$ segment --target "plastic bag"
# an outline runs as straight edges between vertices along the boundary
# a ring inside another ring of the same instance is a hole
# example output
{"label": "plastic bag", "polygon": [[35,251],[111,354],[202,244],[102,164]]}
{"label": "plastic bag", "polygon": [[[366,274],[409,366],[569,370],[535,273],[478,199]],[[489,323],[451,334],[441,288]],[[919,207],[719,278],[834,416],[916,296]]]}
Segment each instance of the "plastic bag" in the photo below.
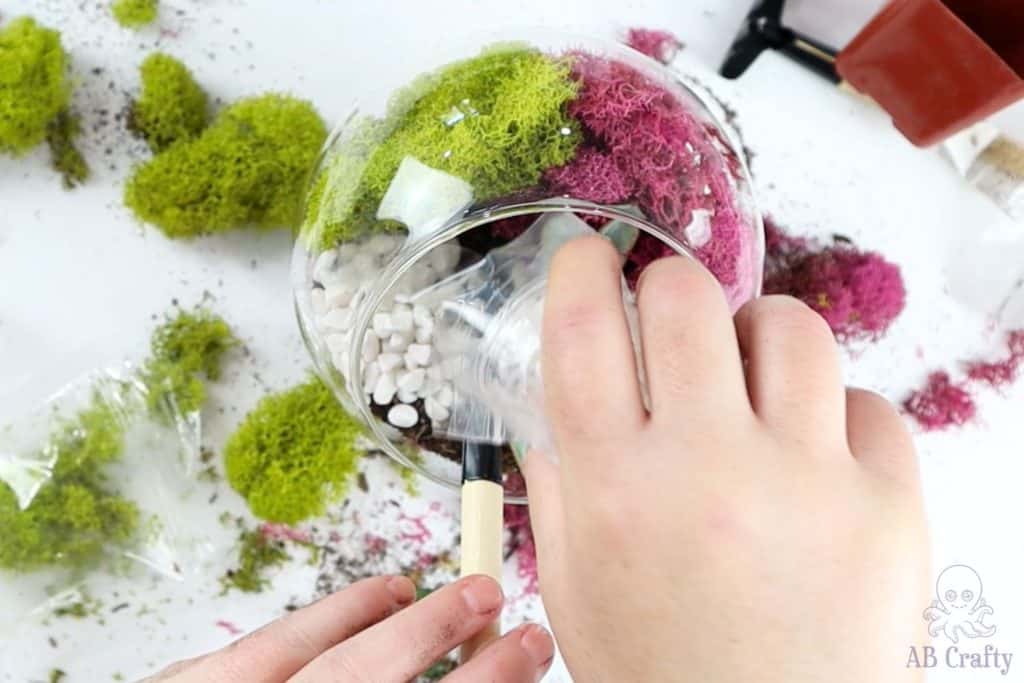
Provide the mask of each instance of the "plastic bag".
{"label": "plastic bag", "polygon": [[199,569],[215,548],[208,534],[216,527],[211,506],[188,504],[198,496],[207,496],[209,487],[195,476],[200,462],[199,414],[181,414],[171,393],[156,401],[148,401],[149,392],[136,369],[126,366],[117,369],[97,371],[71,383],[43,404],[0,430],[0,575],[5,588],[0,593],[0,605],[9,628],[18,624],[18,618],[32,613],[44,616],[69,610],[86,612],[102,577],[121,579],[159,576],[181,581]]}

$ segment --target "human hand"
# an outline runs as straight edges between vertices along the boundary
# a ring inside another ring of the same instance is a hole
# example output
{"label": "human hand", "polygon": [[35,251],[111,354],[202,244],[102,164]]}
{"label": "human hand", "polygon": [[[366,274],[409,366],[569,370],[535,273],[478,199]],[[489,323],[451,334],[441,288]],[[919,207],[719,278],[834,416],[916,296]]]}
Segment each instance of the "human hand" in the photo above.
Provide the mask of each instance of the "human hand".
{"label": "human hand", "polygon": [[[365,580],[273,622],[221,650],[174,664],[147,681],[182,683],[275,683],[285,681],[300,683],[373,683],[404,682],[415,678],[451,650],[484,629],[499,616],[503,600],[499,585],[485,576],[471,576],[443,588],[414,604],[415,586],[406,577],[378,577]],[[528,625],[511,630],[443,679],[449,683],[488,681],[511,683],[538,681],[548,668],[555,649],[550,636],[540,626]]]}
{"label": "human hand", "polygon": [[546,410],[560,461],[557,466],[542,454],[530,453],[525,464],[538,556],[541,593],[567,666],[579,681],[873,681],[917,680],[919,674],[905,668],[907,647],[923,641],[921,610],[928,596],[928,545],[913,444],[896,411],[877,394],[843,388],[838,348],[825,322],[802,303],[788,297],[766,297],[747,304],[732,320],[719,284],[695,262],[679,257],[653,263],[642,276],[636,297],[651,407],[644,410],[620,289],[618,254],[600,238],[586,238],[567,244],[555,257],[550,275],[543,328],[542,363]]}

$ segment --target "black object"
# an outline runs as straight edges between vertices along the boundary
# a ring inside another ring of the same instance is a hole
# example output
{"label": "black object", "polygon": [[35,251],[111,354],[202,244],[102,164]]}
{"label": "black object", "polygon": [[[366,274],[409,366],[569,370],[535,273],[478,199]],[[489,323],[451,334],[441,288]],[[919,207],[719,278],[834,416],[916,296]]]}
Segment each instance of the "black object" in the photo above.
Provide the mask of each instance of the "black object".
{"label": "black object", "polygon": [[814,39],[799,33],[783,25],[782,18],[785,0],[759,0],[749,13],[720,70],[722,77],[734,79],[742,75],[765,49],[777,50],[821,76],[836,84],[842,81],[835,67],[837,50]]}
{"label": "black object", "polygon": [[462,481],[487,480],[501,485],[502,480],[502,471],[503,455],[500,447],[491,444],[471,442],[466,441],[464,445],[462,463]]}

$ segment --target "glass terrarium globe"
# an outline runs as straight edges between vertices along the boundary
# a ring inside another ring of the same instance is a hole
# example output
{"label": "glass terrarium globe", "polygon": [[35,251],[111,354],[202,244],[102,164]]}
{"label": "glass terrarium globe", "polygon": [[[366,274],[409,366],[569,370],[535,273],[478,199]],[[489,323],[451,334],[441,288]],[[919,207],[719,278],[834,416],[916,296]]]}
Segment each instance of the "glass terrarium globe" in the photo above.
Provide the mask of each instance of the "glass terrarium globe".
{"label": "glass terrarium globe", "polygon": [[[330,136],[312,179],[293,259],[293,285],[299,324],[318,371],[346,409],[364,420],[375,446],[434,481],[459,486],[463,440],[470,438],[503,442],[503,424],[536,410],[538,316],[547,262],[555,249],[569,238],[595,231],[606,235],[622,253],[624,295],[628,304],[637,276],[650,261],[673,252],[700,260],[718,278],[733,311],[760,292],[763,263],[763,225],[753,201],[747,169],[728,130],[710,110],[702,96],[665,67],[624,46],[562,34],[533,32],[522,39],[447,49],[427,71],[421,63],[393,81],[378,83],[352,106],[350,115]],[[506,500],[523,503],[526,495],[510,447],[506,444]],[[483,402],[466,388],[467,357],[477,358],[472,380],[490,384],[492,402]]]}

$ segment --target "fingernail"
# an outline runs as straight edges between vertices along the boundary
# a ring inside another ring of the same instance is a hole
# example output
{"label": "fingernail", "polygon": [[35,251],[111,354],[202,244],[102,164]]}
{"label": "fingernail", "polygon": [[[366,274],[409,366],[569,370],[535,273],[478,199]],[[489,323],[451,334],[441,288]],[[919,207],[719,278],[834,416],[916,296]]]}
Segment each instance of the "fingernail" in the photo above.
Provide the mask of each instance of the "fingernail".
{"label": "fingernail", "polygon": [[462,596],[470,610],[475,613],[483,615],[492,613],[500,609],[503,602],[503,596],[500,586],[492,579],[481,576],[470,578],[462,588]]}
{"label": "fingernail", "polygon": [[412,603],[415,598],[415,588],[412,583],[408,578],[401,576],[390,577],[386,584],[388,590],[396,603],[400,606],[405,606]]}
{"label": "fingernail", "polygon": [[539,626],[531,624],[524,627],[520,640],[521,646],[527,654],[534,665],[539,669],[546,669],[554,655],[554,645],[553,640],[546,630]]}

